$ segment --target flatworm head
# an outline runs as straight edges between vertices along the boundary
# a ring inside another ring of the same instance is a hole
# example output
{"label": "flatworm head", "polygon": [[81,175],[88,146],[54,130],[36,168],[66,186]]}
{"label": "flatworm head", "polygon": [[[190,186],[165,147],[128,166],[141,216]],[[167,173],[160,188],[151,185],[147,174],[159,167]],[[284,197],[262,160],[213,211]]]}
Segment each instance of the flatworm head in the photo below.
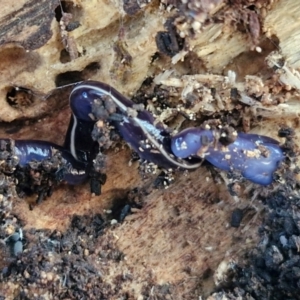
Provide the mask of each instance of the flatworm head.
{"label": "flatworm head", "polygon": [[238,171],[246,178],[255,183],[266,185],[272,183],[274,171],[278,168],[284,157],[282,150],[277,141],[268,137],[252,134],[239,133],[235,141],[227,146],[222,145],[216,138],[217,134],[212,130],[204,130],[200,128],[188,128],[173,137],[171,143],[171,151],[177,156],[186,159],[193,157],[200,157],[204,158],[216,167],[226,171]]}

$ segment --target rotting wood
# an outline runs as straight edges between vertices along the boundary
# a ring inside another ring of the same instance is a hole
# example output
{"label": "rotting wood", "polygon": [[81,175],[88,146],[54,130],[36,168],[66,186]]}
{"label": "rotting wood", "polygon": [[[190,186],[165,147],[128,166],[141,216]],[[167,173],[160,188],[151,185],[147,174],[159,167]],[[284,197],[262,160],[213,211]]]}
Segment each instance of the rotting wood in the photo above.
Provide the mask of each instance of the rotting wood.
{"label": "rotting wood", "polygon": [[[155,1],[144,7],[133,7],[139,12],[131,18],[123,12],[121,3],[110,1],[77,1],[67,7],[81,26],[68,33],[76,43],[79,55],[76,60],[64,61],[65,50],[61,38],[59,22],[54,18],[54,9],[58,7],[58,2],[39,3],[40,9],[47,18],[43,20],[43,26],[37,25],[37,32],[30,24],[21,31],[17,31],[14,22],[16,17],[25,18],[26,8],[34,3],[25,1],[18,8],[12,7],[9,1],[2,1],[3,8],[0,18],[5,26],[1,26],[1,32],[0,90],[1,120],[8,122],[29,118],[41,118],[59,106],[60,98],[51,97],[52,91],[58,86],[80,80],[93,79],[107,82],[129,96],[134,95],[148,75],[161,79],[156,82],[170,88],[173,103],[179,103],[201,83],[200,77],[208,73],[225,81],[229,68],[237,73],[237,85],[244,89],[246,75],[255,75],[264,79],[270,74],[274,74],[273,89],[278,88],[277,98],[283,97],[283,103],[269,103],[261,108],[259,103],[243,115],[245,122],[257,115],[260,108],[263,120],[244,127],[261,134],[276,137],[279,126],[286,125],[297,128],[299,116],[299,90],[295,89],[291,93],[286,89],[280,87],[279,75],[266,66],[264,59],[274,51],[280,51],[288,69],[296,72],[299,67],[298,48],[300,21],[294,14],[300,9],[300,4],[294,0],[262,2],[258,10],[262,22],[261,43],[255,46],[262,48],[262,55],[254,50],[246,30],[239,30],[228,23],[213,22],[213,17],[221,16],[229,7],[223,3],[216,10],[207,25],[203,25],[193,37],[185,37],[187,47],[173,59],[162,56],[150,63],[157,50],[155,38],[157,32],[166,30],[164,24],[167,19],[176,15],[173,9],[165,9]],[[166,191],[152,191],[150,180],[143,182],[140,178],[135,165],[128,167],[130,156],[128,149],[121,145],[119,151],[110,154],[108,181],[103,188],[103,194],[99,197],[91,197],[87,186],[71,188],[62,186],[45,202],[30,211],[25,200],[15,200],[14,212],[22,220],[24,228],[47,229],[64,232],[69,225],[71,216],[103,212],[111,207],[113,200],[124,197],[126,193],[136,187],[151,194],[142,197],[143,208],[127,218],[124,223],[107,229],[102,239],[98,240],[98,249],[105,249],[104,241],[121,251],[126,258],[120,262],[108,261],[106,267],[104,281],[114,287],[118,275],[130,274],[131,280],[125,281],[111,299],[116,299],[128,291],[133,299],[143,299],[146,289],[153,287],[153,297],[160,286],[169,286],[167,297],[175,299],[197,299],[210,293],[213,288],[213,274],[222,260],[238,262],[246,250],[251,248],[258,241],[257,232],[260,216],[252,223],[252,209],[239,230],[228,228],[231,212],[234,208],[249,204],[248,196],[232,197],[221,179],[216,183],[212,178],[212,173],[204,167],[186,176],[177,173],[177,182]],[[7,135],[8,125],[2,125],[1,136],[16,138],[41,138],[62,144],[68,120],[68,108],[50,115],[40,121],[17,129],[17,133]],[[14,87],[23,87],[32,91],[34,96],[33,104],[21,109],[12,108],[7,102],[7,93]],[[221,95],[224,103],[205,103],[206,107],[200,104],[192,113],[198,113],[202,109],[206,114],[232,109],[231,103],[226,103],[230,91],[213,79],[212,84]],[[126,77],[116,66],[122,66],[121,56],[115,51],[117,45],[121,45],[130,56],[130,72],[125,68]],[[3,290],[6,296],[21,289],[16,283],[9,283]],[[47,288],[42,287],[28,287],[29,295],[49,293]],[[200,59],[199,70],[189,66],[194,63],[191,57]],[[181,84],[185,89],[176,91],[170,82]],[[184,119],[177,116],[174,127],[180,127]],[[174,113],[167,112],[160,117],[164,120]],[[32,36],[37,36],[38,43],[32,43]],[[260,203],[253,203],[255,209],[260,209]],[[259,65],[253,72],[251,63]],[[67,93],[62,97],[67,104]],[[274,34],[279,42],[273,43]],[[162,75],[167,69],[168,77]],[[35,24],[30,14],[29,19]],[[91,255],[90,259],[98,259]]]}

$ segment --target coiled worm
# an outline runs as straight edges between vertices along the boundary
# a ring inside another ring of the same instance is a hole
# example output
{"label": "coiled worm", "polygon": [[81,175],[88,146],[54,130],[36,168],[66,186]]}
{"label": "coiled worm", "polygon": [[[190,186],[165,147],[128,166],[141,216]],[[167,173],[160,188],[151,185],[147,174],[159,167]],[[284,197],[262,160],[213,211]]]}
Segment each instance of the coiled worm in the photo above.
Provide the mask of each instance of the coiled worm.
{"label": "coiled worm", "polygon": [[104,128],[108,124],[107,130],[113,127],[120,135],[142,159],[167,169],[181,169],[190,170],[198,168],[204,159],[216,167],[226,171],[236,171],[250,181],[263,185],[269,185],[273,179],[273,174],[284,158],[284,154],[277,141],[268,137],[254,134],[238,133],[234,141],[225,146],[218,139],[217,130],[208,130],[200,128],[188,128],[172,136],[165,124],[156,124],[155,119],[151,113],[136,104],[107,84],[95,81],[86,81],[75,86],[70,95],[70,104],[72,115],[63,147],[44,141],[15,141],[14,152],[19,160],[19,164],[22,168],[31,161],[41,161],[52,157],[53,151],[59,151],[67,164],[63,179],[70,184],[82,183],[87,177],[96,153],[99,149],[97,144],[92,137],[92,133],[95,123],[101,121],[99,126]]}

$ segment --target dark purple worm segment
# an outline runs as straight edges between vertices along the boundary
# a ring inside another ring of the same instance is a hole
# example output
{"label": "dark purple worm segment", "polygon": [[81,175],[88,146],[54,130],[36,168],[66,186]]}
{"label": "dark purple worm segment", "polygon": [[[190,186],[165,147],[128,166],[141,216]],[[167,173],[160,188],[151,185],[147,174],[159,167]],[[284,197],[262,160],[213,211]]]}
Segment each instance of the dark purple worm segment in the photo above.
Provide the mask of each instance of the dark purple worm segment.
{"label": "dark purple worm segment", "polygon": [[86,163],[80,162],[75,160],[71,154],[64,148],[53,143],[44,141],[36,140],[18,140],[11,142],[7,139],[1,139],[1,143],[6,143],[3,148],[10,143],[11,152],[11,156],[17,159],[17,165],[22,168],[25,168],[29,163],[34,162],[41,162],[47,160],[51,160],[54,156],[58,154],[61,156],[61,160],[58,171],[60,172],[60,180],[66,181],[69,184],[74,185],[79,184],[85,181],[89,177],[86,171],[87,167]]}
{"label": "dark purple worm segment", "polygon": [[227,171],[239,171],[243,177],[255,183],[262,185],[268,185],[272,183],[273,179],[273,174],[284,159],[284,154],[277,141],[265,136],[253,134],[238,133],[234,142],[225,146],[216,140],[215,130],[206,130],[199,128],[189,128],[184,130],[172,137],[171,148],[174,155],[183,159],[187,159],[190,157],[200,157],[205,159],[217,168]]}
{"label": "dark purple worm segment", "polygon": [[[93,81],[87,81],[79,84],[72,91],[70,97],[70,105],[72,109],[75,121],[73,127],[70,131],[69,148],[73,156],[77,158],[76,128],[79,120],[90,123],[99,120],[106,121],[113,125],[125,141],[130,145],[133,150],[139,154],[140,158],[164,168],[172,168],[195,169],[201,164],[188,162],[174,156],[170,150],[170,137],[168,133],[162,125],[154,125],[155,120],[151,113],[141,108],[136,108],[137,105],[110,86],[104,83]],[[100,110],[96,111],[95,106],[100,99],[103,103]]]}

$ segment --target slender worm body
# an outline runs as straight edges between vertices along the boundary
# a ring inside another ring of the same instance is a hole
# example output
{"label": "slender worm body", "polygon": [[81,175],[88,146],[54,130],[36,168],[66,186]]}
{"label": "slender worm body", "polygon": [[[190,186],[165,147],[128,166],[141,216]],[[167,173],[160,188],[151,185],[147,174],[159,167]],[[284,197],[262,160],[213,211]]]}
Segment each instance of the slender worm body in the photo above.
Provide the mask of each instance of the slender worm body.
{"label": "slender worm body", "polygon": [[[118,131],[121,136],[139,155],[143,159],[156,164],[162,167],[169,168],[173,168],[194,169],[200,166],[200,163],[192,163],[180,159],[173,155],[170,150],[169,136],[162,126],[154,125],[155,120],[151,113],[145,110],[136,110],[134,102],[128,99],[112,87],[104,83],[93,81],[89,81],[78,84],[72,91],[70,97],[70,105],[72,109],[75,121],[73,127],[70,131],[71,132],[70,143],[70,151],[75,158],[77,158],[76,147],[76,129],[78,120],[86,122],[96,122],[93,118],[93,106],[97,100],[103,101],[103,109],[96,117],[98,120],[109,121]],[[106,105],[107,101],[112,101],[111,107],[114,105],[115,109],[112,108],[109,110]],[[116,113],[120,118],[115,118]]]}
{"label": "slender worm body", "polygon": [[[256,183],[263,185],[267,185],[271,183],[273,179],[273,173],[283,159],[283,154],[278,142],[268,137],[251,134],[239,133],[236,140],[226,147],[222,146],[215,138],[214,130],[203,130],[199,128],[190,128],[183,131],[172,137],[168,133],[163,126],[154,125],[154,118],[151,113],[145,110],[135,110],[133,102],[108,85],[100,82],[88,81],[77,85],[73,90],[70,96],[70,104],[75,118],[88,122],[94,121],[92,117],[93,113],[93,104],[96,99],[102,99],[104,107],[109,98],[113,103],[116,109],[111,111],[120,115],[117,120],[109,115],[110,112],[102,113],[100,117],[104,121],[108,120],[118,131],[124,140],[138,153],[141,158],[166,168],[196,169],[200,164],[198,158],[204,158],[216,167],[228,171],[239,171],[246,178]],[[74,134],[71,139],[71,153],[76,157],[74,142]]]}
{"label": "slender worm body", "polygon": [[[44,141],[34,140],[17,140],[12,143],[13,147],[12,151],[14,156],[18,158],[18,165],[22,168],[26,166],[29,162],[35,161],[40,162],[53,157],[56,152],[60,152],[61,156],[65,163],[64,165],[64,169],[62,173],[62,180],[66,181],[68,184],[75,185],[81,183],[87,179],[88,175],[86,171],[87,165],[74,159],[72,155],[64,148],[53,143]],[[1,140],[8,143],[9,143],[9,140]]]}
{"label": "slender worm body", "polygon": [[238,133],[235,141],[226,146],[222,145],[217,137],[216,131],[197,128],[188,128],[172,136],[163,124],[155,124],[155,120],[152,114],[128,99],[116,90],[107,84],[95,81],[86,81],[75,86],[70,95],[70,106],[72,110],[72,116],[63,147],[44,141],[27,141],[23,140],[15,141],[14,148],[14,155],[18,158],[20,167],[24,167],[31,161],[41,161],[52,158],[54,152],[59,151],[66,164],[62,179],[71,184],[77,184],[82,182],[88,177],[95,156],[99,150],[98,145],[91,136],[96,122],[98,128],[103,135],[109,133],[112,127],[117,130],[120,135],[139,155],[143,159],[164,168],[193,170],[199,167],[204,158],[216,167],[226,171],[236,171],[251,181],[263,185],[269,185],[273,179],[273,174],[283,160],[284,156],[278,142],[268,137],[252,134]]}

